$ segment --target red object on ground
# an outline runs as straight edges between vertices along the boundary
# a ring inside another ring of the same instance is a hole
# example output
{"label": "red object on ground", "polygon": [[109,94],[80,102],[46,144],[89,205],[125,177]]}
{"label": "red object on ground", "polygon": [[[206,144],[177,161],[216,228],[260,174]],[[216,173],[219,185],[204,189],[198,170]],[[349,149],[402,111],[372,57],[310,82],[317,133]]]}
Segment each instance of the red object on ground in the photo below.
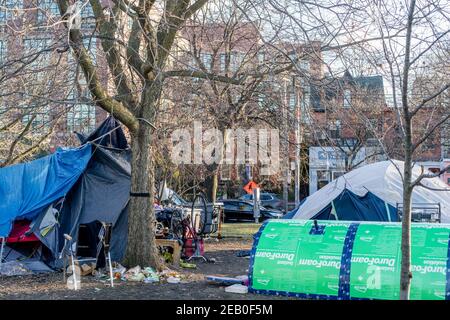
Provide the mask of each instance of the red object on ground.
{"label": "red object on ground", "polygon": [[248,194],[253,194],[253,189],[258,188],[259,186],[258,184],[253,181],[251,181],[247,183],[243,188]]}
{"label": "red object on ground", "polygon": [[22,221],[15,221],[12,230],[10,234],[6,239],[6,243],[32,242],[37,242],[41,241],[33,234],[27,235],[24,234],[29,231],[30,221],[20,220]]}
{"label": "red object on ground", "polygon": [[189,258],[190,257],[194,255],[198,245],[199,253],[200,255],[204,255],[204,246],[203,239],[198,236],[195,231],[191,226],[187,225],[186,227],[185,225],[184,240],[185,238],[183,247],[185,256]]}

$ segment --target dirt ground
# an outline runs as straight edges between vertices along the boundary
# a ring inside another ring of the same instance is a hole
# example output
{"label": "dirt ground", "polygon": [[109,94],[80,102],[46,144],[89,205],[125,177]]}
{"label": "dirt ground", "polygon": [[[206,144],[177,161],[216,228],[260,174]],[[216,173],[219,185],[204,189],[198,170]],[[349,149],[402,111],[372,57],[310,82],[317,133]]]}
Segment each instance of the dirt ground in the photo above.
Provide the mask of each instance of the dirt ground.
{"label": "dirt ground", "polygon": [[236,299],[274,299],[278,297],[249,294],[240,294],[226,293],[223,286],[211,284],[205,281],[205,275],[214,275],[234,277],[240,275],[246,275],[248,271],[250,258],[236,256],[240,250],[250,250],[252,244],[251,240],[237,239],[207,239],[205,243],[205,256],[216,259],[216,263],[207,263],[196,259],[197,269],[175,269],[187,277],[187,283],[174,284],[164,283],[156,283],[148,284],[116,280],[114,288],[110,287],[108,282],[99,281],[92,276],[82,277],[81,289],[76,291],[67,289],[62,273],[58,272],[50,274],[26,276],[0,277],[0,299],[18,300],[23,299],[49,299],[53,300],[64,299],[112,300],[117,299],[124,300],[133,299],[176,299],[199,300],[209,299],[213,300]]}

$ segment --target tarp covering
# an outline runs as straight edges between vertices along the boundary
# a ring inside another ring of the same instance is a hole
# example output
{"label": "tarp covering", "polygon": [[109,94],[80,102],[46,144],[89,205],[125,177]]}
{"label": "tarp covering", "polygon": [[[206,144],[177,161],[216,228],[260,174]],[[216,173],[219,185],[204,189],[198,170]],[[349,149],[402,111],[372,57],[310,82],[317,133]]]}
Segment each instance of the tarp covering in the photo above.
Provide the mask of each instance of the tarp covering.
{"label": "tarp covering", "polygon": [[[377,299],[394,300],[399,299],[401,260],[401,223],[376,222],[317,221],[317,226],[312,220],[271,220],[264,223],[256,235],[251,254],[251,260],[249,272],[249,292],[321,299]],[[450,299],[450,267],[449,262],[450,224],[439,224],[413,223],[411,233],[411,252],[412,276],[410,298],[416,300],[441,300]]]}
{"label": "tarp covering", "polygon": [[[111,258],[116,261],[121,261],[126,250],[128,225],[127,215],[131,180],[131,152],[120,124],[112,117],[108,117],[96,130],[87,137],[79,135],[82,147],[70,149],[58,149],[55,154],[30,162],[0,169],[0,236],[9,236],[12,222],[19,223],[19,219],[26,219],[26,228],[19,229],[21,236],[25,234],[43,245],[41,259],[54,268],[62,267],[61,252],[67,249],[64,234],[70,234],[75,242],[87,241],[78,237],[80,224],[88,226],[87,242],[93,258],[97,254],[98,235],[102,222],[113,224],[110,245]],[[101,251],[97,265],[101,267],[104,262],[104,256]]]}
{"label": "tarp covering", "polygon": [[[130,194],[131,172],[130,160],[131,154],[130,150],[110,150],[104,147],[94,146],[94,152],[91,161],[78,182],[68,195],[62,211],[62,217],[61,224],[62,234],[66,233],[71,235],[76,241],[78,234],[79,224],[88,224],[97,221],[113,224],[111,243],[111,255],[113,260],[118,261],[122,259],[126,247],[127,231],[127,208]],[[60,239],[60,243],[63,243],[63,239]]]}
{"label": "tarp covering", "polygon": [[121,127],[121,125],[114,117],[110,116],[102,122],[95,130],[86,137],[79,133],[77,134],[82,144],[88,142],[93,142],[98,145],[115,148],[122,149],[128,149],[128,143],[124,133]]}
{"label": "tarp covering", "polygon": [[346,188],[342,193],[327,206],[314,216],[312,219],[327,220],[361,221],[398,221],[399,219],[397,212],[397,209],[382,200],[370,192],[368,192],[363,196],[358,196]]}
{"label": "tarp covering", "polygon": [[59,148],[54,154],[29,162],[10,166],[0,169],[0,237],[7,237],[11,230],[12,222],[17,219],[32,219],[39,215],[43,209],[58,199],[66,195],[78,179],[85,169],[91,157],[91,145],[88,144],[81,147],[73,149],[65,149]]}
{"label": "tarp covering", "polygon": [[[403,203],[403,189],[402,176],[404,165],[402,161],[395,160],[391,161],[384,161],[371,164],[362,167],[351,171],[331,182],[307,198],[294,215],[292,219],[310,219],[315,217],[325,209],[331,205],[335,199],[337,199],[342,195],[353,199],[349,199],[355,203],[357,202],[355,196],[364,197],[370,192],[372,198],[376,200],[373,196],[388,204],[393,208],[396,208],[398,203]],[[428,188],[418,186],[414,188],[412,198],[413,203],[428,204],[440,204],[441,210],[441,222],[446,223],[450,223],[450,187],[437,177],[429,179],[423,179],[422,184]],[[413,167],[413,181],[423,172],[419,166]],[[375,221],[381,221],[377,216],[379,213],[375,210],[370,213],[370,220]],[[385,219],[382,221],[388,221],[385,209]],[[349,190],[352,194],[343,192]],[[394,214],[391,219],[396,215]]]}

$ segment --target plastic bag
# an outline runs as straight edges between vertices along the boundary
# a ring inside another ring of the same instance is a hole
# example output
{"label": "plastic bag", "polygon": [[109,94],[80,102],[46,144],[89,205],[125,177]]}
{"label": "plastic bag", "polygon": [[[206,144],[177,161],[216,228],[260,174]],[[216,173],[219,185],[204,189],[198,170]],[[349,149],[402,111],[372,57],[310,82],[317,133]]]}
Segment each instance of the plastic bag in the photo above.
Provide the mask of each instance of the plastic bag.
{"label": "plastic bag", "polygon": [[17,261],[9,261],[2,264],[0,268],[0,275],[9,276],[27,275],[32,274],[32,272],[26,268],[23,264]]}

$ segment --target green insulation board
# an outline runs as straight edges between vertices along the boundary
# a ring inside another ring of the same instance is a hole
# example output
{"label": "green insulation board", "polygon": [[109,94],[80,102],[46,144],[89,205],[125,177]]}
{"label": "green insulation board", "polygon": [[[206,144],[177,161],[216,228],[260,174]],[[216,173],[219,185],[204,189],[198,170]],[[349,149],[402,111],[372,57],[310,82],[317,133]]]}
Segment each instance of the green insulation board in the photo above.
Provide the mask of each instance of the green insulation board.
{"label": "green insulation board", "polygon": [[[263,224],[256,235],[252,251],[249,279],[249,288],[250,292],[321,299],[379,299],[392,300],[399,299],[400,287],[401,243],[401,223],[326,221],[297,220],[271,220]],[[415,223],[411,229],[411,255],[412,275],[410,299],[423,300],[441,300],[450,299],[450,278],[449,247],[450,225]]]}

